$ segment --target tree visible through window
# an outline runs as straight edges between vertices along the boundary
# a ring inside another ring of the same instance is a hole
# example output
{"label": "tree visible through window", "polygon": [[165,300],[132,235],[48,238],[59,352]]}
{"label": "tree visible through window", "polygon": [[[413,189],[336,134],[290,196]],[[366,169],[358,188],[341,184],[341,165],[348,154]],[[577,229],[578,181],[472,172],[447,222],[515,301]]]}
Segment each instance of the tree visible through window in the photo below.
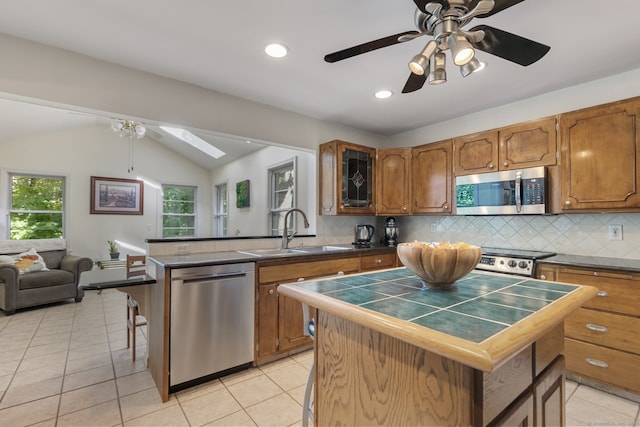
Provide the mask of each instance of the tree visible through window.
{"label": "tree visible through window", "polygon": [[[295,206],[295,161],[292,160],[269,170],[270,196],[270,205],[269,216],[271,235],[281,235],[284,229],[284,217],[287,211]],[[289,216],[288,230],[295,231],[294,228],[293,216]]]}
{"label": "tree visible through window", "polygon": [[64,177],[10,174],[11,196],[9,211],[9,239],[39,239],[63,237],[64,211]]}
{"label": "tree visible through window", "polygon": [[196,198],[196,187],[189,186],[167,185],[163,185],[163,211],[162,222],[163,226],[162,237],[176,237],[195,236],[196,212],[195,206]]}

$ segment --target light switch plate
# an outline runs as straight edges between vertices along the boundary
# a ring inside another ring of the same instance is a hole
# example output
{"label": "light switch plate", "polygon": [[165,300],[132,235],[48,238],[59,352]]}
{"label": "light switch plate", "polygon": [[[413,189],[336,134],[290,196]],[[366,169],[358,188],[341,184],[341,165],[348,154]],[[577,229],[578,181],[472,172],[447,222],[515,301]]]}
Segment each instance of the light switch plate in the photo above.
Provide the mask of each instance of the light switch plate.
{"label": "light switch plate", "polygon": [[608,228],[608,232],[609,240],[615,240],[619,241],[623,240],[622,227],[622,225],[609,225]]}

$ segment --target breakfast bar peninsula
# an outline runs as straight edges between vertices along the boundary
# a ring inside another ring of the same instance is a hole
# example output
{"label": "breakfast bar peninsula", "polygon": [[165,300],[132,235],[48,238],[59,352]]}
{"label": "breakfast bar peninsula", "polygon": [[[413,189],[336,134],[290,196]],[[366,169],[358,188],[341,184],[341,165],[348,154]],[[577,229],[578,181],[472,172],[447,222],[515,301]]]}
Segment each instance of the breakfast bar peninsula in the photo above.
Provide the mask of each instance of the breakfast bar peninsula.
{"label": "breakfast bar peninsula", "polygon": [[277,292],[314,308],[315,328],[314,421],[316,425],[464,425],[564,425],[564,360],[562,355],[564,318],[598,293],[594,287],[564,284],[490,273],[473,272],[460,279],[451,290],[430,290],[410,271],[403,267],[377,272],[281,285]]}

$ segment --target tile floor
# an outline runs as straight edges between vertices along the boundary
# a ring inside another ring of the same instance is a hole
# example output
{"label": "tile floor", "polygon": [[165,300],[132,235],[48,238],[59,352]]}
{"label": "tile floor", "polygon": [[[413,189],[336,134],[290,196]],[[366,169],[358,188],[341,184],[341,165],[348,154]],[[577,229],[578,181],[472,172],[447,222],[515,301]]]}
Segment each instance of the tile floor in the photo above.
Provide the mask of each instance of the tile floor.
{"label": "tile floor", "polygon": [[[172,395],[170,401],[163,404],[141,357],[135,362],[131,362],[131,351],[126,349],[125,294],[111,290],[101,293],[87,292],[82,304],[65,303],[19,312],[13,316],[5,316],[0,310],[0,426],[52,426],[288,426],[301,424],[301,404],[308,370],[313,358],[310,351],[228,376]],[[571,426],[640,426],[640,404],[571,382],[567,382],[567,424]],[[144,355],[145,337],[142,329],[138,336],[138,355]]]}

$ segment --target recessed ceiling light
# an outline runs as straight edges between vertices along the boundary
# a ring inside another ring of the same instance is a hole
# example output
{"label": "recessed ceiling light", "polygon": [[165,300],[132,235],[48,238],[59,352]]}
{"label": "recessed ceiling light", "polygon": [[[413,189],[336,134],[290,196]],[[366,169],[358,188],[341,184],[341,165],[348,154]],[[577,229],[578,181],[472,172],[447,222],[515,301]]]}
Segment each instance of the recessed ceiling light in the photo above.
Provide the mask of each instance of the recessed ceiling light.
{"label": "recessed ceiling light", "polygon": [[385,90],[380,90],[376,92],[375,92],[374,96],[379,99],[383,99],[391,97],[393,94],[394,93],[390,90]]}
{"label": "recessed ceiling light", "polygon": [[276,58],[280,58],[286,56],[288,52],[288,48],[283,44],[279,43],[269,43],[265,48],[265,52],[270,56]]}

